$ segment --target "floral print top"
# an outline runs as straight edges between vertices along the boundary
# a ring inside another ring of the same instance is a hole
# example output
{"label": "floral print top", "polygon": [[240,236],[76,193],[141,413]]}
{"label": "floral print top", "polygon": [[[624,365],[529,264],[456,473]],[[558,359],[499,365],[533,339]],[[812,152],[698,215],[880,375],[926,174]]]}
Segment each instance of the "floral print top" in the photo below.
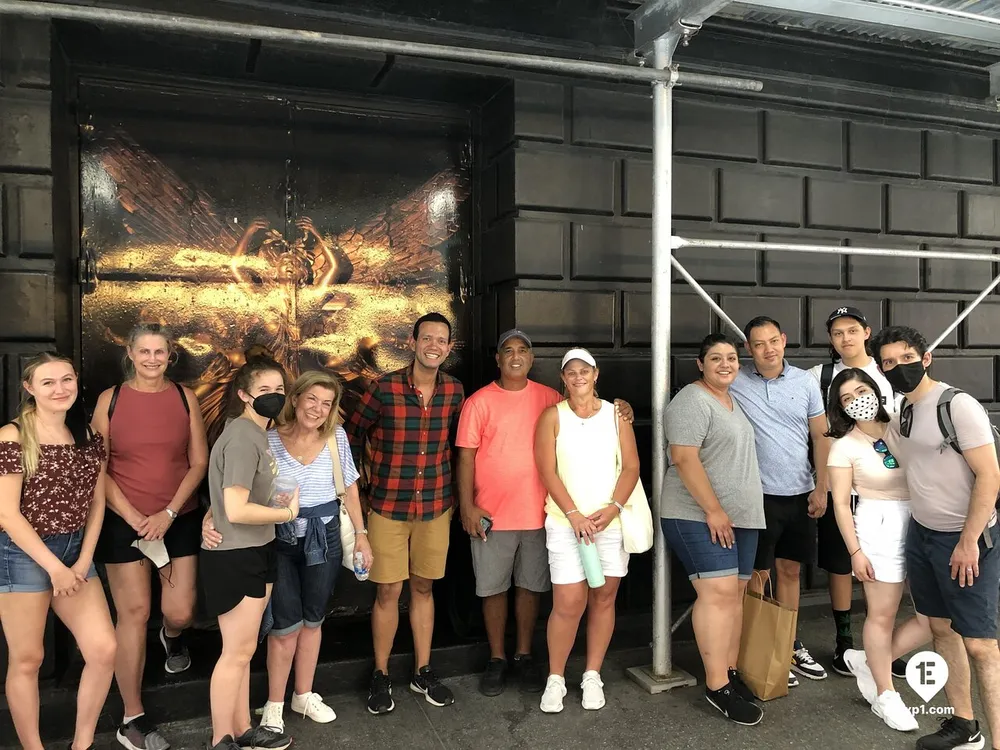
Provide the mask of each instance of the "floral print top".
{"label": "floral print top", "polygon": [[[81,529],[85,526],[105,455],[103,437],[96,433],[83,445],[41,445],[38,469],[33,476],[22,484],[20,511],[40,537],[70,533]],[[22,449],[19,443],[0,440],[0,475],[22,474]]]}

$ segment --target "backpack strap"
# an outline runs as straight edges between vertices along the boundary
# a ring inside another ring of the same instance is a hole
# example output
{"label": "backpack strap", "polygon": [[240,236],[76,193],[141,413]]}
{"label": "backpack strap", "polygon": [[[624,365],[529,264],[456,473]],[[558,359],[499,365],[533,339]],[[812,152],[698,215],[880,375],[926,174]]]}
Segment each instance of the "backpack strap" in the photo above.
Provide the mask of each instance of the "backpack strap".
{"label": "backpack strap", "polygon": [[937,417],[938,425],[944,439],[942,443],[947,445],[960,454],[962,453],[958,440],[957,434],[951,414],[951,404],[955,396],[964,391],[949,386],[940,396],[937,406]]}
{"label": "backpack strap", "polygon": [[[180,383],[174,382],[174,384],[180,396],[183,405],[188,416],[190,416],[191,411],[190,406],[183,387]],[[110,415],[109,420],[110,422]]]}
{"label": "backpack strap", "polygon": [[822,366],[821,372],[820,385],[824,407],[828,407],[829,392],[833,378],[834,363],[827,363]]}
{"label": "backpack strap", "polygon": [[114,387],[108,409],[108,420],[109,426],[111,421],[121,389],[121,384],[118,384]]}

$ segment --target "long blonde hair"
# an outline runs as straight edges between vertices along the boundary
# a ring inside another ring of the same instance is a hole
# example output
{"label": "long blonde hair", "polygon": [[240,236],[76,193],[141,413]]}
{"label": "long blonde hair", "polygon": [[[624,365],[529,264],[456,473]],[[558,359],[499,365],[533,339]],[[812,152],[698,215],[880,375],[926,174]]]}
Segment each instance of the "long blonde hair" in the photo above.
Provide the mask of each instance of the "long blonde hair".
{"label": "long blonde hair", "polygon": [[278,426],[284,426],[292,424],[296,421],[295,412],[295,402],[307,391],[316,385],[330,390],[334,393],[333,404],[329,415],[319,430],[321,437],[328,438],[333,433],[340,416],[340,403],[343,392],[343,388],[339,378],[334,374],[318,370],[311,370],[301,374],[292,386],[291,390],[286,399],[284,408],[277,420]]}
{"label": "long blonde hair", "polygon": [[[18,410],[16,420],[19,427],[23,478],[26,482],[37,471],[40,458],[40,444],[37,431],[36,418],[37,407],[35,399],[25,388]],[[35,372],[41,365],[58,362],[65,362],[75,369],[74,363],[71,359],[57,354],[45,352],[32,357],[25,365],[22,371],[21,377],[22,389],[24,384],[30,384]]]}

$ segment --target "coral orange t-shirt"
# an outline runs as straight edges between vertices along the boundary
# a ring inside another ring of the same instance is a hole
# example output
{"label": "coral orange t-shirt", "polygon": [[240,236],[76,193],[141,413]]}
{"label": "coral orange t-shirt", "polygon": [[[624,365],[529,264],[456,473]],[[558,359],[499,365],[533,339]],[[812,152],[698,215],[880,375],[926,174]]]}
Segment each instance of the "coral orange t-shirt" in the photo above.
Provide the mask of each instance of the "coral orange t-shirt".
{"label": "coral orange t-shirt", "polygon": [[475,504],[489,513],[494,521],[493,530],[537,530],[544,526],[546,492],[536,469],[533,452],[536,423],[544,410],[562,400],[559,392],[529,379],[526,387],[519,391],[507,391],[494,382],[484,387],[468,398],[460,416],[456,443],[459,448],[477,448],[474,481]]}

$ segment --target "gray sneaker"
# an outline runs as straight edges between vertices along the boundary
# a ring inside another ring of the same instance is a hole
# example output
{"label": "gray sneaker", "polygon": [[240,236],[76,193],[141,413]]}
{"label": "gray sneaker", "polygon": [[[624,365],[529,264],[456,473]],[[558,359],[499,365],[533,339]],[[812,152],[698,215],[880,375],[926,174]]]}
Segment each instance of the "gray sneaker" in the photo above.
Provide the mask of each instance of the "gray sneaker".
{"label": "gray sneaker", "polygon": [[164,627],[161,627],[159,634],[160,641],[166,653],[166,658],[164,667],[166,672],[170,674],[176,674],[181,673],[190,668],[192,662],[187,648],[183,640],[183,634],[176,637],[170,637],[166,635]]}
{"label": "gray sneaker", "polygon": [[120,725],[116,734],[116,739],[121,745],[129,750],[168,750],[171,746],[159,733],[157,727],[143,714],[128,723]]}

